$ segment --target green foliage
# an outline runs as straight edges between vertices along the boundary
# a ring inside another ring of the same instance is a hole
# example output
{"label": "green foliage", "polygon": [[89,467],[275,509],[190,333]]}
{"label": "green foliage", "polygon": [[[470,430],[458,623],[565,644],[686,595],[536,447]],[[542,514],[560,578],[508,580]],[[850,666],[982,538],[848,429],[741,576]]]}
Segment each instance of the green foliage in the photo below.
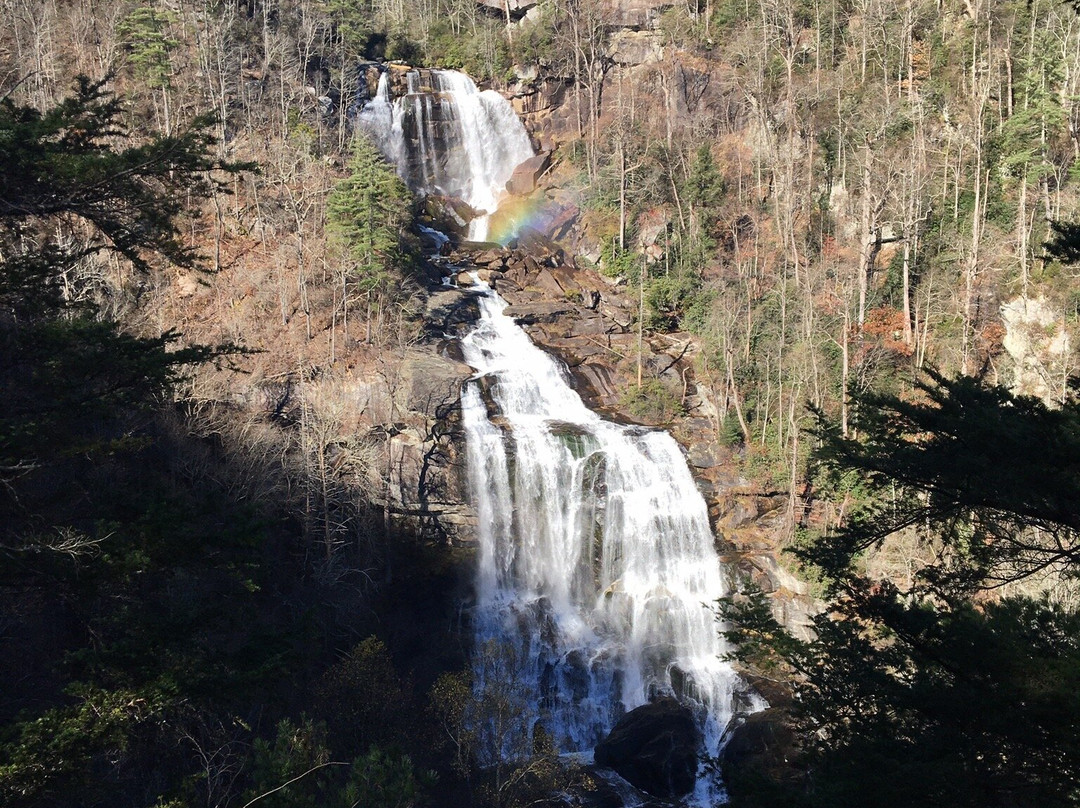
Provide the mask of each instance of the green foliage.
{"label": "green foliage", "polygon": [[[417,770],[408,755],[388,752],[375,745],[350,763],[331,760],[326,741],[326,728],[304,717],[298,725],[287,719],[279,722],[273,743],[259,738],[255,743],[252,756],[253,776],[247,799],[261,797],[258,804],[273,808],[352,808],[357,805],[369,808],[413,808],[422,802],[423,792],[433,786],[437,779],[434,772]],[[366,691],[363,696],[370,698],[376,694]]]}
{"label": "green foliage", "polygon": [[799,675],[795,715],[808,745],[806,756],[815,784],[806,801],[811,806],[859,805],[871,798],[876,806],[1074,805],[1079,747],[1070,728],[1080,714],[1075,690],[1080,676],[1080,651],[1076,639],[1080,616],[1038,600],[1011,598],[978,610],[968,603],[949,608],[911,601],[887,586],[851,588],[848,599],[833,603],[829,612],[814,619],[815,641],[798,642],[777,625],[758,594],[741,603],[725,603],[724,616],[741,627],[728,635],[744,644],[740,655],[750,662],[764,662],[763,670]]}
{"label": "green foliage", "polygon": [[523,65],[538,64],[550,58],[556,37],[556,31],[553,25],[553,14],[547,6],[542,3],[539,7],[539,18],[529,25],[523,27],[515,33],[512,43],[512,54],[515,62]]}
{"label": "green foliage", "polygon": [[690,166],[690,172],[687,181],[687,197],[691,204],[707,210],[719,205],[726,191],[724,178],[715,163],[710,145],[706,143],[699,146],[695,153]]}
{"label": "green foliage", "polygon": [[400,243],[402,234],[410,219],[411,198],[400,178],[367,136],[359,133],[353,140],[353,154],[348,165],[349,175],[334,186],[327,200],[329,229],[353,263],[353,277],[362,287],[371,289],[387,286],[401,262]]}
{"label": "green foliage", "polygon": [[375,56],[371,51],[376,35],[373,5],[367,0],[323,0],[322,4],[334,24],[334,29],[349,60],[365,57]]}
{"label": "green foliage", "polygon": [[605,275],[613,278],[624,277],[631,284],[637,284],[643,260],[641,255],[630,250],[619,250],[617,241],[614,237],[610,242],[605,242],[601,255],[601,272]]}
{"label": "green foliage", "polygon": [[[116,148],[129,134],[120,126],[121,102],[104,88],[108,80],[96,82],[80,77],[74,94],[46,112],[15,104],[8,96],[0,101],[0,237],[11,246],[4,267],[0,293],[24,306],[45,296],[56,298],[60,270],[103,249],[114,249],[143,269],[150,254],[157,254],[178,265],[191,266],[198,260],[198,254],[181,236],[177,220],[192,202],[226,190],[211,177],[214,170],[236,171],[253,168],[250,164],[225,163],[210,155],[215,140],[209,131],[212,120],[200,116],[186,130],[171,136],[154,135],[139,145]],[[93,229],[89,239],[72,244],[56,241],[55,229],[79,222]],[[39,246],[27,251],[24,239],[41,234]]]}
{"label": "green foliage", "polygon": [[1074,264],[1080,262],[1080,224],[1071,222],[1054,221],[1050,223],[1052,235],[1051,239],[1044,245],[1048,254],[1059,261],[1066,264]]}
{"label": "green foliage", "polygon": [[[81,78],[73,95],[45,112],[0,99],[0,297],[9,315],[0,321],[0,393],[8,403],[0,419],[0,549],[4,611],[14,632],[32,631],[38,609],[60,621],[19,650],[25,669],[14,677],[11,662],[4,662],[7,710],[24,710],[16,721],[9,712],[0,743],[0,799],[5,805],[102,804],[129,790],[135,772],[174,778],[175,761],[150,750],[178,747],[193,705],[209,697],[228,698],[222,680],[240,688],[268,671],[266,656],[227,642],[231,616],[253,617],[234,601],[252,574],[237,558],[252,547],[241,509],[232,510],[226,528],[213,503],[215,490],[180,493],[159,452],[162,416],[185,369],[224,351],[201,347],[172,349],[179,336],[168,329],[156,337],[136,337],[96,312],[93,303],[105,288],[94,276],[96,252],[115,250],[147,273],[155,256],[191,267],[199,258],[180,234],[180,218],[193,203],[220,190],[210,171],[242,168],[213,158],[207,118],[173,137],[150,135],[135,143],[118,123],[122,104],[98,83]],[[183,599],[196,580],[215,609],[201,611]]]}
{"label": "green foliage", "polygon": [[472,701],[472,685],[471,676],[466,672],[448,672],[440,675],[432,687],[429,694],[430,707],[443,731],[440,736],[444,741],[448,739],[452,749],[452,765],[459,774],[468,775],[475,752],[475,747],[477,739],[475,729],[471,724],[469,712]]}
{"label": "green foliage", "polygon": [[332,773],[323,771],[332,765],[325,742],[325,728],[303,717],[298,725],[284,718],[278,723],[273,741],[259,738],[255,741],[251,755],[252,785],[245,797],[248,801],[265,794],[259,801],[263,808],[318,808],[328,803]]}
{"label": "green foliage", "polygon": [[134,736],[162,719],[165,703],[160,694],[122,690],[110,691],[93,687],[72,686],[74,705],[49,710],[39,717],[19,725],[17,738],[4,746],[0,766],[0,798],[6,806],[27,805],[42,795],[59,790],[81,790],[89,799],[100,799],[106,796],[92,778],[91,768],[111,760],[117,760],[132,742]]}
{"label": "green foliage", "polygon": [[0,466],[11,468],[28,464],[35,465],[65,456],[94,455],[115,451],[125,436],[114,427],[134,410],[158,407],[188,366],[205,361],[217,352],[203,346],[169,351],[169,345],[178,338],[174,331],[157,338],[139,338],[121,332],[116,324],[80,317],[72,319],[45,320],[14,331],[0,331],[0,343],[5,348],[0,362],[0,393],[8,404],[0,415]]}
{"label": "green foliage", "polygon": [[[736,656],[770,676],[794,679],[797,697],[791,709],[806,746],[802,758],[813,785],[792,798],[809,806],[874,804],[888,806],[1068,806],[1080,803],[1080,748],[1073,729],[1080,718],[1080,612],[1046,597],[987,597],[988,588],[1004,581],[1032,580],[1049,569],[1075,574],[1078,558],[1080,405],[1070,401],[1058,411],[965,378],[950,381],[932,373],[912,399],[867,394],[857,397],[859,439],[844,438],[833,423],[819,419],[824,490],[838,495],[856,482],[861,491],[845,524],[807,541],[794,554],[819,571],[830,603],[814,620],[814,640],[797,640],[777,625],[762,593],[753,591],[720,604],[729,639],[741,644]],[[918,572],[909,589],[865,575],[863,556],[898,534],[913,530],[936,552],[937,561]]]}
{"label": "green foliage", "polygon": [[806,560],[830,570],[846,569],[858,554],[909,525],[921,525],[930,534],[942,538],[951,549],[934,570],[927,571],[925,584],[941,595],[966,595],[989,579],[998,582],[1023,578],[1052,564],[1080,562],[1080,480],[1075,461],[1080,454],[1080,406],[1073,402],[1052,410],[1035,398],[1015,397],[1001,387],[984,387],[972,378],[947,379],[932,373],[915,387],[920,396],[912,400],[868,393],[859,396],[856,425],[862,438],[844,438],[833,423],[819,419],[819,436],[824,444],[818,455],[827,481],[853,471],[861,476],[871,499],[825,542],[806,553]]}
{"label": "green foliage", "polygon": [[349,808],[360,805],[370,808],[412,808],[422,802],[423,791],[432,787],[437,779],[435,773],[430,771],[417,771],[408,755],[394,756],[373,746],[367,754],[354,761],[352,776],[342,792],[341,808]]}
{"label": "green foliage", "polygon": [[670,331],[686,327],[685,320],[692,311],[695,315],[696,321],[700,322],[702,315],[702,307],[706,305],[709,297],[702,289],[700,278],[694,273],[683,271],[659,276],[649,279],[645,293],[645,301],[647,306],[646,327],[650,329]]}
{"label": "green foliage", "polygon": [[149,4],[134,9],[117,24],[117,33],[122,39],[128,50],[130,60],[138,75],[144,79],[151,88],[170,87],[172,70],[170,54],[180,44],[178,40],[169,35],[168,29],[177,23],[177,14],[170,10],[160,10]]}
{"label": "green foliage", "polygon": [[620,397],[620,405],[632,415],[648,422],[657,424],[668,423],[675,417],[684,413],[684,406],[678,395],[659,379],[647,379],[638,387],[631,387],[624,391]]}
{"label": "green foliage", "polygon": [[1018,84],[1020,107],[1002,124],[1000,132],[1003,169],[1012,175],[1033,182],[1052,169],[1048,157],[1049,145],[1047,139],[1064,128],[1067,116],[1058,91],[1063,76],[1059,52],[1054,48],[1052,35],[1047,31],[1038,31],[1033,34],[1036,41],[1030,53],[1026,53],[1018,60],[1022,76]]}
{"label": "green foliage", "polygon": [[726,29],[733,28],[745,22],[753,19],[757,16],[758,6],[752,3],[748,3],[743,0],[720,0],[712,5],[712,27],[721,32]]}
{"label": "green foliage", "polygon": [[366,749],[371,744],[398,744],[406,737],[408,729],[406,724],[408,700],[404,684],[396,672],[386,644],[373,635],[361,642],[326,672],[318,688],[318,694],[335,741],[347,752]]}
{"label": "green foliage", "polygon": [[[481,17],[473,27],[463,27],[446,18],[434,20],[428,30],[424,57],[428,63],[443,67],[463,70],[476,80],[498,80],[505,76],[512,66],[513,58],[501,22]],[[521,44],[526,47],[529,40]]]}

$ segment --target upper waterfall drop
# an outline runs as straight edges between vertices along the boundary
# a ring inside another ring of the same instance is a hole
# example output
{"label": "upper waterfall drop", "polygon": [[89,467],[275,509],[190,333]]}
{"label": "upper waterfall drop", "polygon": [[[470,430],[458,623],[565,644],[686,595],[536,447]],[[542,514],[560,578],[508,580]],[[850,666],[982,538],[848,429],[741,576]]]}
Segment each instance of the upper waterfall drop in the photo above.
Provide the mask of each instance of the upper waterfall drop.
{"label": "upper waterfall drop", "polygon": [[[481,655],[507,654],[528,728],[542,725],[562,752],[592,750],[623,713],[659,695],[675,695],[696,713],[709,754],[715,754],[745,686],[723,657],[726,650],[709,604],[729,590],[716,550],[706,508],[677,443],[665,432],[611,423],[589,410],[570,386],[561,364],[537,347],[503,310],[505,303],[490,289],[480,300],[481,320],[462,341],[464,358],[478,373],[462,394],[470,482],[479,518],[477,637]],[[501,738],[487,738],[494,754],[521,754]],[[486,675],[481,661],[477,674],[483,688]]]}
{"label": "upper waterfall drop", "polygon": [[473,221],[469,235],[474,241],[486,238],[486,215],[495,212],[506,193],[505,187],[517,166],[535,155],[528,134],[508,101],[493,90],[480,91],[470,77],[456,70],[412,69],[406,75],[406,93],[393,99],[388,71],[381,72],[376,93],[357,115],[357,124],[371,136],[388,160],[397,166],[399,174],[413,192],[458,197],[483,216]]}

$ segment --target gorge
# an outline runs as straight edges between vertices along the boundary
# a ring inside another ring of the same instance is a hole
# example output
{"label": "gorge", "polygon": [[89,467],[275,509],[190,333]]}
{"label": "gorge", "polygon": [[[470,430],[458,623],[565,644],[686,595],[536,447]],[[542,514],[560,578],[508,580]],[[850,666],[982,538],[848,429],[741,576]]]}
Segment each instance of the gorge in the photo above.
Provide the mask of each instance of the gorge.
{"label": "gorge", "polygon": [[0,559],[0,803],[7,808],[742,808],[1058,808],[1080,802],[1079,690],[1080,314],[1080,24],[1075,1],[750,2],[649,0],[0,0]]}

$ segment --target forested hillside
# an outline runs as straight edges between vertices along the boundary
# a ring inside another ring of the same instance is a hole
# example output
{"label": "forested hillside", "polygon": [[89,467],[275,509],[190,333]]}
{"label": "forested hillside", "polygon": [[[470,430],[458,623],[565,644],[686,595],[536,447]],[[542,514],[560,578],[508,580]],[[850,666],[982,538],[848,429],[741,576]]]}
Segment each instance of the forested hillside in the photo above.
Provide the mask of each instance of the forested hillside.
{"label": "forested hillside", "polygon": [[[549,164],[519,199],[546,246],[606,278],[602,294],[628,301],[627,350],[606,352],[622,418],[682,429],[741,494],[772,505],[752,527],[754,547],[804,576],[827,607],[814,626],[822,640],[789,636],[772,620],[787,593],[777,584],[722,607],[755,675],[796,683],[807,710],[762,734],[802,733],[764,762],[727,764],[736,804],[1076,805],[1075,696],[1075,446],[1080,186],[1080,15],[1070,2],[818,0],[375,0],[0,0],[0,763],[0,803],[13,806],[552,806],[556,787],[596,806],[612,796],[587,771],[559,766],[550,743],[536,743],[531,759],[481,767],[471,726],[514,711],[497,687],[475,700],[468,663],[469,511],[460,488],[456,393],[468,372],[445,340],[459,314],[442,312],[421,229],[431,216],[351,122],[373,91],[369,63],[458,68],[510,98]],[[867,796],[871,776],[894,785],[918,780],[931,761],[930,790],[897,791],[893,804]],[[1000,710],[1000,720],[942,709],[942,700]],[[903,452],[940,436],[947,448],[927,461]],[[734,527],[717,538],[732,557],[744,551]],[[1007,453],[984,451],[1002,433]],[[1046,493],[1041,474],[1065,481]]]}

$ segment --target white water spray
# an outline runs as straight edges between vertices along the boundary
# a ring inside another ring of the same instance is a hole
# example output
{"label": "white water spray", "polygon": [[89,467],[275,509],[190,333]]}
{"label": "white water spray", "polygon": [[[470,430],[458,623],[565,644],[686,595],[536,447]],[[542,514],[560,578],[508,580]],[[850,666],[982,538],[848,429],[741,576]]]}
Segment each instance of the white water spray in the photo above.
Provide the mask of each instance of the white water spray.
{"label": "white water spray", "polygon": [[[732,713],[740,679],[721,657],[726,650],[709,604],[727,592],[727,583],[714,547],[707,511],[676,442],[664,432],[609,423],[587,409],[568,383],[561,365],[537,347],[503,310],[506,304],[492,291],[480,299],[481,320],[462,342],[465,360],[479,372],[462,394],[471,487],[479,516],[478,647],[509,649],[528,727],[540,722],[562,752],[590,750],[611,728],[620,715],[660,694],[672,694],[693,708],[704,731],[708,753],[715,754]],[[517,754],[501,737],[494,742],[495,754]],[[489,415],[485,392],[496,414]]]}
{"label": "white water spray", "polygon": [[467,75],[453,70],[410,70],[406,76],[407,93],[393,100],[387,73],[381,74],[375,96],[357,115],[357,123],[371,135],[384,155],[398,167],[399,173],[412,190],[418,193],[457,197],[484,215],[472,221],[468,235],[471,240],[484,240],[487,235],[487,214],[494,213],[505,194],[505,186],[518,165],[534,155],[529,136],[508,101],[493,90],[480,91]]}

